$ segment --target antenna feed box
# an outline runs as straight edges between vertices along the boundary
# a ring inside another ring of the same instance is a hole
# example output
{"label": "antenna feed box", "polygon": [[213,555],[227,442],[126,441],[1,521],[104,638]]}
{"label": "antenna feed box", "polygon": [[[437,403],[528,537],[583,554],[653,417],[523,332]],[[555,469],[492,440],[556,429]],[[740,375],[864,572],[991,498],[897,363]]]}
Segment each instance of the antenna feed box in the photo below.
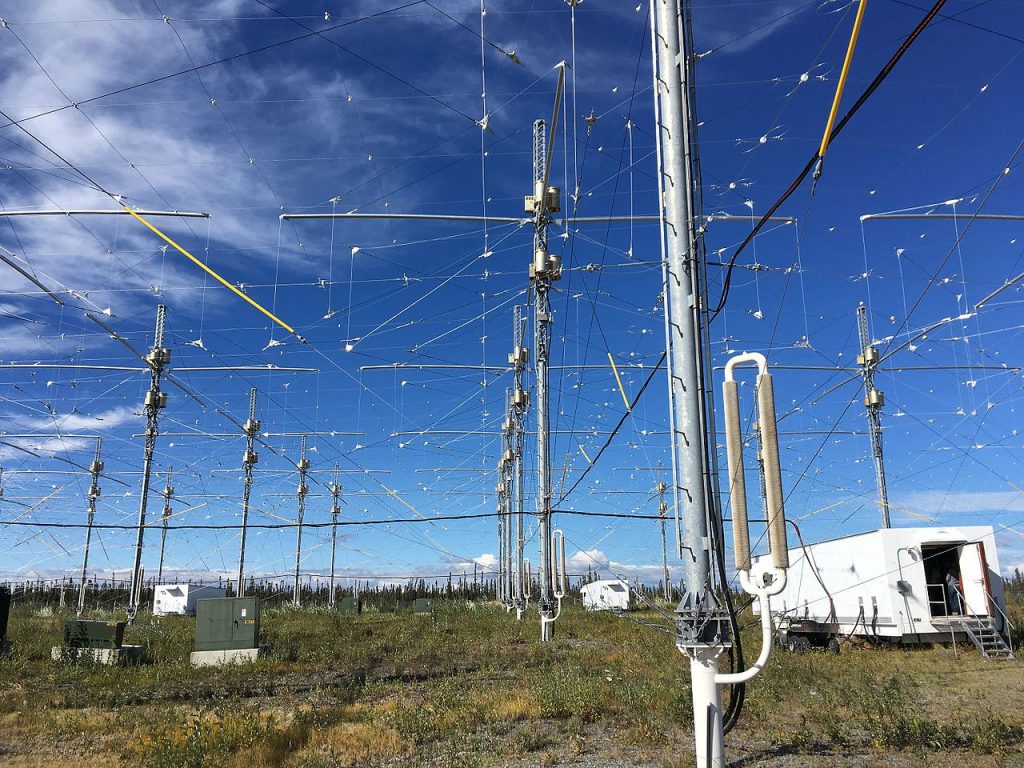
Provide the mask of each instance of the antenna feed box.
{"label": "antenna feed box", "polygon": [[155,347],[145,357],[145,361],[152,366],[158,365],[165,366],[169,364],[171,359],[171,349],[163,347]]}
{"label": "antenna feed box", "polygon": [[857,364],[862,366],[871,365],[876,365],[879,361],[879,354],[877,349],[873,347],[869,347],[865,349],[863,353],[857,355]]}
{"label": "antenna feed box", "polygon": [[145,395],[144,406],[160,409],[165,408],[167,403],[167,393],[150,390]]}
{"label": "antenna feed box", "polygon": [[[543,197],[545,211],[555,213],[560,212],[560,189],[557,187],[549,187],[546,193]],[[537,194],[524,196],[524,211],[531,214],[536,213],[541,196]]]}

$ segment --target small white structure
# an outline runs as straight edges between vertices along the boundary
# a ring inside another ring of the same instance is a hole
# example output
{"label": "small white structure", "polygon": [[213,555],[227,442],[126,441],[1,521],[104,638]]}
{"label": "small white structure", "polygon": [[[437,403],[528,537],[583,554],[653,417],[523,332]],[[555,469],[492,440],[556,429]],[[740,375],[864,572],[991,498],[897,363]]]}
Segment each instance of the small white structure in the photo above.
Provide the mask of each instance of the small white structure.
{"label": "small white structure", "polygon": [[599,580],[581,586],[581,591],[584,608],[588,610],[620,610],[624,611],[630,609],[630,593],[628,584],[621,580]]}
{"label": "small white structure", "polygon": [[185,615],[194,616],[196,612],[196,604],[198,600],[209,598],[222,598],[226,596],[226,590],[220,587],[189,584],[162,585],[156,585],[153,612],[154,616],[176,615]]}
{"label": "small white structure", "polygon": [[964,526],[960,527],[923,527],[882,529],[808,545],[789,549],[791,566],[786,587],[772,603],[772,612],[780,625],[779,640],[790,645],[822,644],[835,635],[852,635],[874,640],[905,643],[949,642],[950,638],[975,640],[979,632],[995,634],[1004,630],[1006,605],[992,526]]}

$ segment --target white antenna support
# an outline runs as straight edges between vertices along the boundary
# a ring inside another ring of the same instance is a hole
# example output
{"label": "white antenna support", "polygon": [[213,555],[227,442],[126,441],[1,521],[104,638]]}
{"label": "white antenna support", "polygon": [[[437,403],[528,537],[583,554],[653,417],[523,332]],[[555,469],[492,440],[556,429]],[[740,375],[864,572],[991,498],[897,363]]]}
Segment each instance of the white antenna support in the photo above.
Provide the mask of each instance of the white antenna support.
{"label": "white antenna support", "polygon": [[[567,589],[567,581],[564,532],[560,529],[556,529],[551,533],[550,542],[550,582],[551,596],[555,602],[555,611],[541,614],[542,638],[549,629],[549,625],[553,625],[559,618],[562,606],[562,600],[565,596]],[[543,571],[540,578],[545,578]]]}
{"label": "white antenna support", "polygon": [[561,529],[557,529],[552,532],[552,550],[553,554],[552,583],[553,596],[559,601],[564,598],[567,590],[567,577],[564,533]]}
{"label": "white antenna support", "polygon": [[[778,594],[785,588],[789,564],[772,378],[768,371],[766,358],[761,353],[746,353],[731,358],[725,366],[725,380],[723,384],[723,408],[725,425],[735,557],[743,591],[758,598],[762,628],[762,645],[758,659],[745,671],[734,673],[716,673],[712,680],[694,680],[696,701],[698,683],[720,685],[741,683],[750,680],[764,668],[772,648],[772,633],[770,597]],[[746,499],[746,487],[743,463],[743,444],[738,389],[733,370],[743,364],[755,364],[758,369],[756,388],[758,431],[763,462],[769,545],[771,560],[752,565]],[[717,696],[717,690],[707,693]]]}

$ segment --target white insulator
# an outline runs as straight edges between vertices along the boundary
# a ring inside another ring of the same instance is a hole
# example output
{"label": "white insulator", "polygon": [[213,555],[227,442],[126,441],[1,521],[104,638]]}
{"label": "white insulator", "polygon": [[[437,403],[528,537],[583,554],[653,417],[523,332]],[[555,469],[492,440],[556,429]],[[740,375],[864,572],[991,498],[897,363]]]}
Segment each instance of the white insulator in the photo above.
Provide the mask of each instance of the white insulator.
{"label": "white insulator", "polygon": [[739,410],[738,387],[737,382],[731,380],[723,382],[723,405],[728,465],[729,489],[736,568],[740,571],[750,571],[750,552],[749,529],[743,456],[742,428]]}
{"label": "white insulator", "polygon": [[564,534],[559,528],[551,533],[553,555],[552,559],[551,580],[553,595],[557,600],[565,596],[567,589],[565,542]]}
{"label": "white insulator", "polygon": [[547,191],[546,206],[548,211],[553,212],[560,212],[560,191],[558,187],[549,187]]}
{"label": "white insulator", "polygon": [[549,268],[553,280],[559,280],[561,277],[561,257],[550,253],[548,260]]}
{"label": "white insulator", "polygon": [[549,255],[544,249],[539,249],[535,252],[534,261],[534,270],[535,274],[543,274],[547,273],[550,265],[549,262]]}
{"label": "white insulator", "polygon": [[761,439],[764,464],[769,542],[773,564],[778,568],[785,569],[789,568],[789,557],[779,454],[774,394],[771,374],[765,373],[758,376],[757,383],[758,419],[761,429]]}

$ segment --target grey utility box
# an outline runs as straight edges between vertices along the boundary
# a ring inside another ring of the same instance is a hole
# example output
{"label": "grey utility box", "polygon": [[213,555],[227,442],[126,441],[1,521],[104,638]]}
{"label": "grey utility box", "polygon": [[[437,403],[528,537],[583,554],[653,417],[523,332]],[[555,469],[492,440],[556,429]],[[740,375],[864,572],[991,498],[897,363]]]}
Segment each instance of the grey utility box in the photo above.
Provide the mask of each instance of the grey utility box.
{"label": "grey utility box", "polygon": [[362,609],[361,600],[355,597],[345,597],[341,599],[339,611],[343,614],[360,614]]}
{"label": "grey utility box", "polygon": [[64,645],[69,648],[85,648],[120,649],[123,643],[123,638],[126,625],[126,621],[104,621],[73,619],[67,619],[64,624]]}
{"label": "grey utility box", "polygon": [[257,648],[259,644],[259,599],[254,597],[216,598],[198,600],[196,607],[196,636],[195,651],[227,650]]}
{"label": "grey utility box", "polygon": [[144,649],[142,645],[123,645],[126,621],[106,621],[71,619],[64,622],[64,645],[52,648],[52,659],[63,662],[88,661],[100,664],[115,665],[128,665],[141,663]]}
{"label": "grey utility box", "polygon": [[432,613],[432,603],[430,599],[426,598],[417,598],[414,602],[414,613]]}

